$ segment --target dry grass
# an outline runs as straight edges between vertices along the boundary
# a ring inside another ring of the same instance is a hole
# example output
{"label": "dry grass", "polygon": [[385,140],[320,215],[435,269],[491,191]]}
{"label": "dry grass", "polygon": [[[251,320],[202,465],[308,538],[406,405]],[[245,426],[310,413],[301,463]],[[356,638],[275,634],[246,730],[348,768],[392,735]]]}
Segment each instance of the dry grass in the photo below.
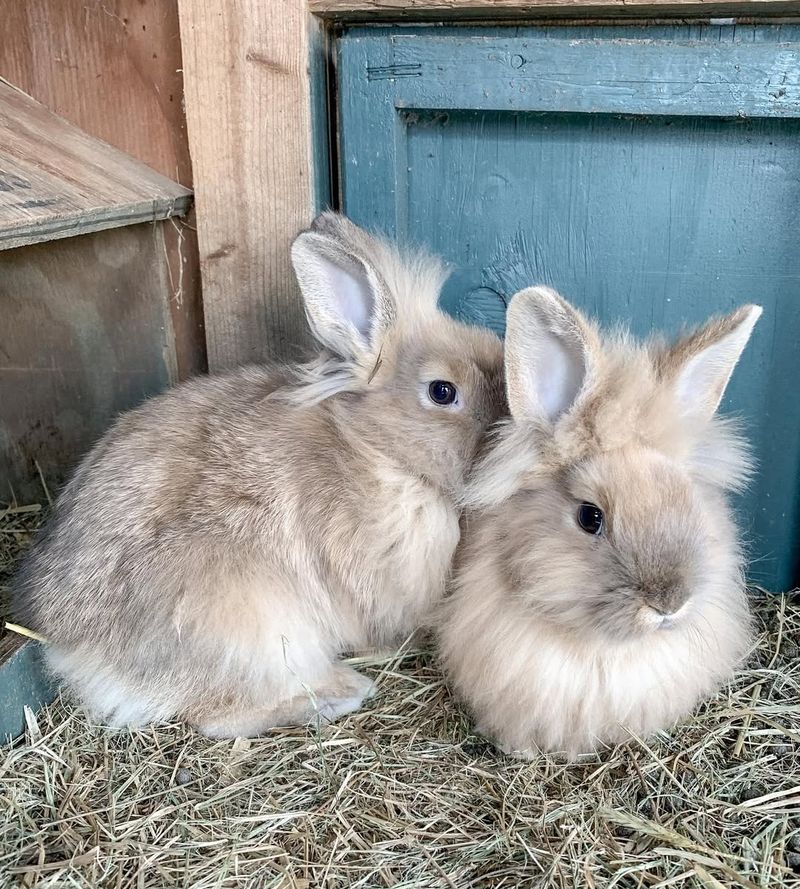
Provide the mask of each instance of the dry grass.
{"label": "dry grass", "polygon": [[16,561],[30,543],[34,532],[40,527],[47,514],[47,508],[37,504],[20,505],[16,503],[6,505],[0,503],[0,628],[7,611],[6,592],[7,584]]}
{"label": "dry grass", "polygon": [[320,730],[283,730],[254,741],[210,741],[177,723],[136,731],[111,731],[89,723],[80,712],[61,700],[29,722],[28,737],[6,750],[0,770],[0,880],[1,886],[230,887],[583,887],[800,886],[800,600],[762,597],[756,609],[763,629],[757,650],[735,684],[671,732],[645,742],[640,739],[572,765],[547,757],[525,764],[501,756],[470,732],[468,719],[450,697],[430,653],[409,649],[389,661],[362,662],[363,669],[379,679],[379,694],[366,710]]}

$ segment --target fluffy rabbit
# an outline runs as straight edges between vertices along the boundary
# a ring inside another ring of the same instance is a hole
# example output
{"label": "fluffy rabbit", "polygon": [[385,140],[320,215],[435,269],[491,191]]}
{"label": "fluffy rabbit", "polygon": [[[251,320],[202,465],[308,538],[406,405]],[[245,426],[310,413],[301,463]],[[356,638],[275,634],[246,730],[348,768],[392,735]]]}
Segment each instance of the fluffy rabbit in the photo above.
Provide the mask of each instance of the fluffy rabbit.
{"label": "fluffy rabbit", "polygon": [[594,325],[552,290],[537,287],[517,293],[509,307],[505,362],[510,419],[500,426],[494,445],[475,466],[452,597],[443,604],[440,630],[443,662],[454,688],[470,705],[481,731],[506,752],[530,757],[537,748],[576,754],[629,737],[628,729],[641,736],[669,726],[724,681],[747,650],[751,631],[739,543],[726,494],[743,486],[750,468],[746,447],[732,425],[715,414],[731,374],[762,310],[748,305],[668,345],[657,340],[639,346],[624,335],[602,336]]}
{"label": "fluffy rabbit", "polygon": [[465,474],[485,429],[504,407],[502,343],[491,333],[457,323],[436,308],[444,275],[439,261],[422,255],[405,257],[339,215],[324,214],[292,246],[292,258],[312,330],[325,351],[309,364],[283,369],[248,367],[217,377],[194,380],[123,416],[86,457],[60,497],[52,521],[34,547],[13,587],[18,619],[49,638],[46,659],[96,718],[118,726],[182,717],[210,736],[254,735],[276,725],[305,722],[319,714],[332,718],[359,708],[372,683],[337,659],[341,652],[388,645],[414,630],[442,595],[459,535],[459,506]]}

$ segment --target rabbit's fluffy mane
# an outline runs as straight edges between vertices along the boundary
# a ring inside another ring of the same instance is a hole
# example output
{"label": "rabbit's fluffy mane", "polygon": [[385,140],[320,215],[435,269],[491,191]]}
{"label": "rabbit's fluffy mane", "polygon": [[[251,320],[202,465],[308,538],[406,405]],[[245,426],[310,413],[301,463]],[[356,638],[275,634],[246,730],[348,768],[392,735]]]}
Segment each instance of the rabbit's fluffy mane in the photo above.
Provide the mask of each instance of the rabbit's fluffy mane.
{"label": "rabbit's fluffy mane", "polygon": [[637,344],[626,331],[620,329],[600,338],[602,346],[575,407],[553,427],[546,422],[501,420],[490,434],[493,440],[476,468],[464,498],[466,507],[485,507],[501,503],[536,476],[554,474],[596,454],[613,452],[633,445],[655,450],[683,465],[696,480],[726,490],[741,490],[747,483],[753,468],[749,447],[741,435],[736,420],[714,416],[709,418],[683,413],[675,389],[673,372],[681,346],[669,348],[658,338]]}

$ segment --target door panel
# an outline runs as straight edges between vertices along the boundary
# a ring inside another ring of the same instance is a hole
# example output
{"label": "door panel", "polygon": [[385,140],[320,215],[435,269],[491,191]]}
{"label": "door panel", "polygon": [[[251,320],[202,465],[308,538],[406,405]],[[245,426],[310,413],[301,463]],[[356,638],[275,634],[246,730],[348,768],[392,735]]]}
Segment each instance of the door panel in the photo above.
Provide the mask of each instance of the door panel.
{"label": "door panel", "polygon": [[800,27],[692,28],[358,29],[344,34],[339,53],[342,194],[345,210],[357,221],[430,246],[454,266],[442,303],[453,314],[503,331],[504,301],[519,287],[546,282],[607,324],[622,320],[640,335],[655,327],[671,332],[749,300],[763,304],[766,312],[732,381],[725,407],[742,415],[762,468],[749,493],[740,500],[741,514],[753,548],[752,579],[773,588],[787,588],[796,581],[796,541],[800,527],[800,398],[793,380],[800,309]]}

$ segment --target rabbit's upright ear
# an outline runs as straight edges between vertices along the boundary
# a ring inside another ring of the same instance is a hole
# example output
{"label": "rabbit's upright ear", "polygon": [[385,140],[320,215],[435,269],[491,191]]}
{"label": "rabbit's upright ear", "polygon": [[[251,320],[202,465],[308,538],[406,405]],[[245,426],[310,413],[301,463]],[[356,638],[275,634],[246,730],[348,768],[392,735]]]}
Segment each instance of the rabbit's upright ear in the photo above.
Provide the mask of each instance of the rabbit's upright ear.
{"label": "rabbit's upright ear", "polygon": [[666,376],[674,381],[676,394],[682,409],[686,414],[708,419],[715,413],[723,396],[733,371],[749,339],[755,324],[762,313],[762,307],[754,305],[745,305],[727,316],[713,319],[666,349],[665,356]]}
{"label": "rabbit's upright ear", "polygon": [[505,359],[507,394],[511,414],[516,419],[544,419],[554,423],[572,408],[592,378],[599,355],[599,339],[592,325],[573,307],[554,291],[545,287],[532,287],[519,292],[512,298],[508,311],[505,345]]}
{"label": "rabbit's upright ear", "polygon": [[307,317],[313,333],[319,341],[340,356],[359,361],[373,357],[380,339],[392,322],[395,315],[394,301],[376,266],[375,258],[380,255],[382,245],[343,216],[326,212],[315,221],[311,229],[300,234],[293,243],[291,253],[294,270],[304,298]]}

